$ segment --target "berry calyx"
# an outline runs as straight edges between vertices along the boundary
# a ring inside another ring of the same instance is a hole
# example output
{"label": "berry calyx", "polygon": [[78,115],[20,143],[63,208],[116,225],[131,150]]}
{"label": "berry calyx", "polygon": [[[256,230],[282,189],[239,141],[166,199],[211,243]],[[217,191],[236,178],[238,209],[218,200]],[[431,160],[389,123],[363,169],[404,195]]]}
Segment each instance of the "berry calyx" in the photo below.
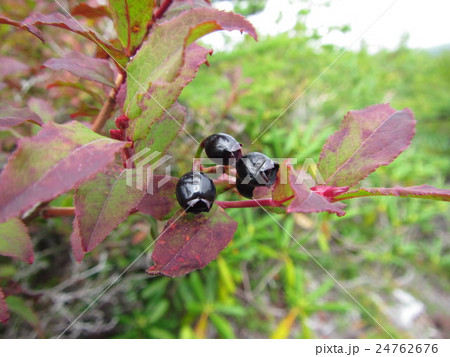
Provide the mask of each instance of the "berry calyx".
{"label": "berry calyx", "polygon": [[279,168],[279,164],[275,162],[262,153],[254,152],[243,156],[236,162],[236,168],[238,176],[242,184],[253,186],[264,186],[268,187],[272,186],[275,182]]}
{"label": "berry calyx", "polygon": [[236,179],[236,188],[238,191],[242,196],[250,199],[253,198],[253,192],[255,188],[254,186],[251,186],[247,184],[242,183],[242,181],[238,176]]}
{"label": "berry calyx", "polygon": [[197,214],[203,212],[209,212],[214,202],[216,194],[216,189],[214,183],[207,175],[202,172],[188,172],[181,177],[178,182],[176,188],[176,194],[177,200],[180,205],[185,211]]}
{"label": "berry calyx", "polygon": [[[227,134],[223,133],[217,133],[212,135],[211,135],[204,139],[201,144],[204,148],[207,155],[211,160],[218,164],[225,165],[229,165],[230,161],[235,162],[242,156],[241,147],[243,146],[238,142],[231,136]],[[233,161],[230,159],[234,159]]]}

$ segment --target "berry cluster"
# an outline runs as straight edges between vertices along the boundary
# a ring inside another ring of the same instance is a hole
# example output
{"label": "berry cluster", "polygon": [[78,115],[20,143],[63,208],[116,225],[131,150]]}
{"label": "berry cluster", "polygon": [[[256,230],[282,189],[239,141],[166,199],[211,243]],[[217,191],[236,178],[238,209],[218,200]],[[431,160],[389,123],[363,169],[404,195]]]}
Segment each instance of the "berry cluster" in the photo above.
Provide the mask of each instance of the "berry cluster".
{"label": "berry cluster", "polygon": [[[226,166],[231,165],[236,167],[237,176],[236,179],[236,188],[241,195],[247,198],[252,198],[254,189],[259,186],[271,187],[275,182],[279,168],[279,164],[260,152],[253,152],[243,156],[241,149],[242,145],[235,140],[232,136],[224,133],[216,133],[204,139],[201,144],[201,148],[204,149],[207,155],[213,162]],[[208,212],[211,208],[215,200],[216,190],[213,182],[204,172],[195,172],[191,171],[183,175],[178,182],[176,188],[176,196],[179,204],[185,211],[195,213]]]}

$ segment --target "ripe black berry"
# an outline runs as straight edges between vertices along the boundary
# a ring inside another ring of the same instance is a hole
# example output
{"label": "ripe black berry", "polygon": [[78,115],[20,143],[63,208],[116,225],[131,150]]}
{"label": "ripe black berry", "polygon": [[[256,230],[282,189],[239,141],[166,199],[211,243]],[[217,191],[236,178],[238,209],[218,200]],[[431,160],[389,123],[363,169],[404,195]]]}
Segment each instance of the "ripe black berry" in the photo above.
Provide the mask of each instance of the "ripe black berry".
{"label": "ripe black berry", "polygon": [[203,140],[202,144],[208,157],[217,164],[228,165],[230,164],[230,159],[238,160],[242,155],[241,149],[242,145],[236,141],[233,137],[227,134],[223,133],[217,133],[207,137],[207,138]]}
{"label": "ripe black berry", "polygon": [[196,213],[197,214],[203,212],[209,212],[215,199],[216,193],[216,189],[212,180],[205,174],[201,172],[188,172],[181,177],[178,182],[176,188],[176,195],[178,203],[188,212]]}
{"label": "ripe black berry", "polygon": [[238,176],[243,184],[246,184],[252,186],[265,186],[269,187],[274,184],[279,168],[279,164],[275,162],[263,154],[258,152],[253,152],[241,157],[236,164],[236,168]]}
{"label": "ripe black berry", "polygon": [[254,186],[251,186],[247,184],[243,184],[241,179],[238,176],[236,179],[236,188],[238,191],[242,196],[250,199],[253,198],[253,192],[255,188]]}

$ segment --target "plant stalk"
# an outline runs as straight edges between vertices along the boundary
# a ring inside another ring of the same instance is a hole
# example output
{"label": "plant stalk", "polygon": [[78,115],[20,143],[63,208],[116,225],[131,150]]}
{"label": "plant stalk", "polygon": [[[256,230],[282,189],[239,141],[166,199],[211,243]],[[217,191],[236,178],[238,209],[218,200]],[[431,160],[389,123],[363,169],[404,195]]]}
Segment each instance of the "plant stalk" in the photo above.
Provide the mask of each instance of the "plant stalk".
{"label": "plant stalk", "polygon": [[119,73],[116,79],[114,88],[112,88],[109,94],[100,111],[94,121],[91,129],[95,132],[99,133],[103,128],[106,122],[110,117],[115,105],[116,101],[116,96],[119,88],[124,79],[124,75],[121,73]]}

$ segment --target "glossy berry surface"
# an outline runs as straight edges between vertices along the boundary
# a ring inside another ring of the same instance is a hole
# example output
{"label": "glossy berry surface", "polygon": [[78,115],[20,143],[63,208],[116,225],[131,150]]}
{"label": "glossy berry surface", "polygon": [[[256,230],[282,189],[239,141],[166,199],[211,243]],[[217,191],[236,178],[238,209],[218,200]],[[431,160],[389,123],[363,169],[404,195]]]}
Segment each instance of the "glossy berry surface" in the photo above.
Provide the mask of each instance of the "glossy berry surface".
{"label": "glossy berry surface", "polygon": [[238,191],[242,196],[250,199],[253,198],[253,192],[255,188],[255,186],[251,186],[247,184],[242,183],[242,180],[237,177],[236,180],[236,188]]}
{"label": "glossy berry surface", "polygon": [[236,164],[236,168],[238,176],[243,184],[246,184],[250,186],[265,186],[269,187],[274,184],[279,168],[279,164],[275,162],[262,153],[254,152],[241,157]]}
{"label": "glossy berry surface", "polygon": [[227,134],[223,133],[217,133],[210,136],[203,140],[202,144],[208,157],[213,161],[218,164],[225,165],[229,165],[231,160],[230,159],[238,160],[242,155],[241,149],[242,145],[236,141],[233,137]]}
{"label": "glossy berry surface", "polygon": [[205,174],[201,172],[188,172],[181,177],[178,182],[176,188],[176,194],[177,200],[181,207],[188,212],[194,213],[209,212],[215,199],[216,193],[216,189],[212,180]]}

